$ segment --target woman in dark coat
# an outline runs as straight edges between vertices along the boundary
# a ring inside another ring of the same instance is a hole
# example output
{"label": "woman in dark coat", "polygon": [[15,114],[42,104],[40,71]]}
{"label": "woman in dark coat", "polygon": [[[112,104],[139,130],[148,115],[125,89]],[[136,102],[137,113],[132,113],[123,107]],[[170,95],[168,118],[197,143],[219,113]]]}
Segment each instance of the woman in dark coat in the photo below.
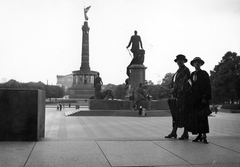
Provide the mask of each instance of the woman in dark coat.
{"label": "woman in dark coat", "polygon": [[201,58],[197,57],[191,61],[191,65],[195,67],[195,71],[191,73],[192,89],[193,110],[192,111],[189,116],[188,126],[188,130],[194,134],[198,134],[197,138],[192,141],[195,142],[202,141],[207,144],[207,138],[206,133],[209,133],[208,115],[212,114],[211,113],[209,107],[209,100],[211,100],[211,87],[210,80],[209,76],[207,72],[201,69],[201,67],[204,63],[204,62]]}
{"label": "woman in dark coat", "polygon": [[188,68],[183,64],[187,62],[187,60],[184,55],[179,54],[181,55],[177,55],[177,57],[174,61],[178,64],[179,68],[173,77],[172,82],[170,86],[171,87],[170,92],[175,100],[176,98],[176,103],[172,105],[170,101],[169,100],[169,105],[171,110],[173,125],[172,132],[168,135],[164,137],[166,138],[172,138],[172,137],[176,138],[177,136],[177,129],[180,128],[184,127],[184,131],[182,135],[179,139],[181,140],[188,139],[187,123],[188,117],[189,108],[188,104],[188,100],[191,89],[190,80],[190,72]]}

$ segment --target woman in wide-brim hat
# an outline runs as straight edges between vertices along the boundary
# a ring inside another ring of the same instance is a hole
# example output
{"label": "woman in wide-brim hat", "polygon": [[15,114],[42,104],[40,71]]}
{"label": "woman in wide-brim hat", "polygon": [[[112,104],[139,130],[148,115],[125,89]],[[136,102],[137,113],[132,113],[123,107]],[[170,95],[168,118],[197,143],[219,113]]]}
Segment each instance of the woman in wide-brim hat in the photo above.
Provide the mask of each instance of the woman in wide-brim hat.
{"label": "woman in wide-brim hat", "polygon": [[189,97],[189,93],[191,88],[189,83],[188,81],[190,78],[190,72],[188,68],[186,67],[184,63],[188,62],[187,61],[186,57],[184,55],[180,54],[181,55],[177,55],[175,60],[174,61],[178,64],[179,68],[175,74],[173,75],[172,80],[170,87],[170,94],[171,92],[173,98],[170,98],[168,101],[172,116],[172,123],[173,121],[172,129],[171,133],[168,135],[164,137],[167,138],[176,138],[177,136],[177,129],[180,128],[184,127],[184,131],[182,135],[179,139],[183,140],[188,138],[187,124],[188,116],[187,98]]}
{"label": "woman in wide-brim hat", "polygon": [[211,113],[209,107],[209,101],[211,98],[211,87],[210,80],[209,76],[207,72],[201,69],[201,67],[204,63],[204,61],[199,57],[195,57],[190,63],[191,65],[195,67],[195,71],[191,73],[192,91],[192,100],[193,108],[191,113],[189,113],[188,130],[194,134],[198,134],[197,138],[192,141],[195,142],[202,141],[207,144],[207,138],[206,133],[209,133],[208,115],[212,114]]}
{"label": "woman in wide-brim hat", "polygon": [[205,63],[200,57],[195,57],[190,63],[193,67],[195,62],[199,62],[201,66]]}
{"label": "woman in wide-brim hat", "polygon": [[180,60],[183,60],[185,64],[187,61],[188,61],[185,56],[185,55],[184,55],[181,54],[177,55],[175,60],[174,61],[176,62]]}

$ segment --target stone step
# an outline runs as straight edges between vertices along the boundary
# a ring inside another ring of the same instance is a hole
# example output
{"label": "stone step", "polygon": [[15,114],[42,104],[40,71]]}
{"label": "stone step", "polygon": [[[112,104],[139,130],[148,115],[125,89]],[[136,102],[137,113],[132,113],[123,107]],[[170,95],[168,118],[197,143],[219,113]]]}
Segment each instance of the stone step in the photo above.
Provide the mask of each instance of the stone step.
{"label": "stone step", "polygon": [[78,110],[74,110],[68,111],[65,112],[65,116],[68,116],[81,111],[80,110],[79,108]]}
{"label": "stone step", "polygon": [[80,112],[84,110],[85,111],[89,111],[89,107],[87,106],[80,106],[80,109],[70,110],[72,111],[67,111],[65,112],[65,116],[70,116],[76,113]]}
{"label": "stone step", "polygon": [[[81,110],[78,112],[76,112],[69,115],[67,116],[115,116],[132,117],[138,117],[140,116],[138,111],[126,110]],[[146,112],[146,116],[149,117],[160,117],[171,116],[171,114],[169,110],[147,110]]]}

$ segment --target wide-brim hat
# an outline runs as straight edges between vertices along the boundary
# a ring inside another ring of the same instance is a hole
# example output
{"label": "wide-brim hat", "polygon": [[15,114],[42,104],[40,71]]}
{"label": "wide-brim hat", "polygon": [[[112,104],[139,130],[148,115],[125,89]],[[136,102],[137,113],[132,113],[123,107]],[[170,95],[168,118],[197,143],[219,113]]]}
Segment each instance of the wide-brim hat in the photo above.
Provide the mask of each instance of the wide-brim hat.
{"label": "wide-brim hat", "polygon": [[178,55],[177,55],[175,60],[173,61],[177,62],[179,60],[184,60],[185,63],[188,61],[185,56],[185,55],[180,54]]}
{"label": "wide-brim hat", "polygon": [[202,66],[205,62],[199,57],[195,57],[190,63],[193,67],[193,63],[196,61],[202,62],[201,63]]}

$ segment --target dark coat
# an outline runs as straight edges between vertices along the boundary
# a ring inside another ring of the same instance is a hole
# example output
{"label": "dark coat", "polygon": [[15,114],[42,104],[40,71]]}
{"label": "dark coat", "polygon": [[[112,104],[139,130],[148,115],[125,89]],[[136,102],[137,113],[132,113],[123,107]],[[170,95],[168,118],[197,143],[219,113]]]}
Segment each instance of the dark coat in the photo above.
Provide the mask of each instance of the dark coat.
{"label": "dark coat", "polygon": [[189,108],[188,103],[188,99],[190,94],[191,88],[189,81],[190,79],[190,73],[189,69],[185,66],[182,67],[180,67],[174,75],[172,79],[172,82],[170,87],[175,89],[174,90],[173,97],[177,99],[177,107],[175,107],[177,110],[174,115],[172,111],[173,122],[173,126],[181,127],[185,127],[187,124]]}
{"label": "dark coat", "polygon": [[191,74],[192,88],[192,109],[190,113],[189,112],[188,130],[194,134],[203,133],[209,133],[208,115],[210,114],[209,104],[209,100],[211,100],[211,87],[210,80],[209,76],[207,72],[203,70],[198,70],[200,71],[195,71]]}

